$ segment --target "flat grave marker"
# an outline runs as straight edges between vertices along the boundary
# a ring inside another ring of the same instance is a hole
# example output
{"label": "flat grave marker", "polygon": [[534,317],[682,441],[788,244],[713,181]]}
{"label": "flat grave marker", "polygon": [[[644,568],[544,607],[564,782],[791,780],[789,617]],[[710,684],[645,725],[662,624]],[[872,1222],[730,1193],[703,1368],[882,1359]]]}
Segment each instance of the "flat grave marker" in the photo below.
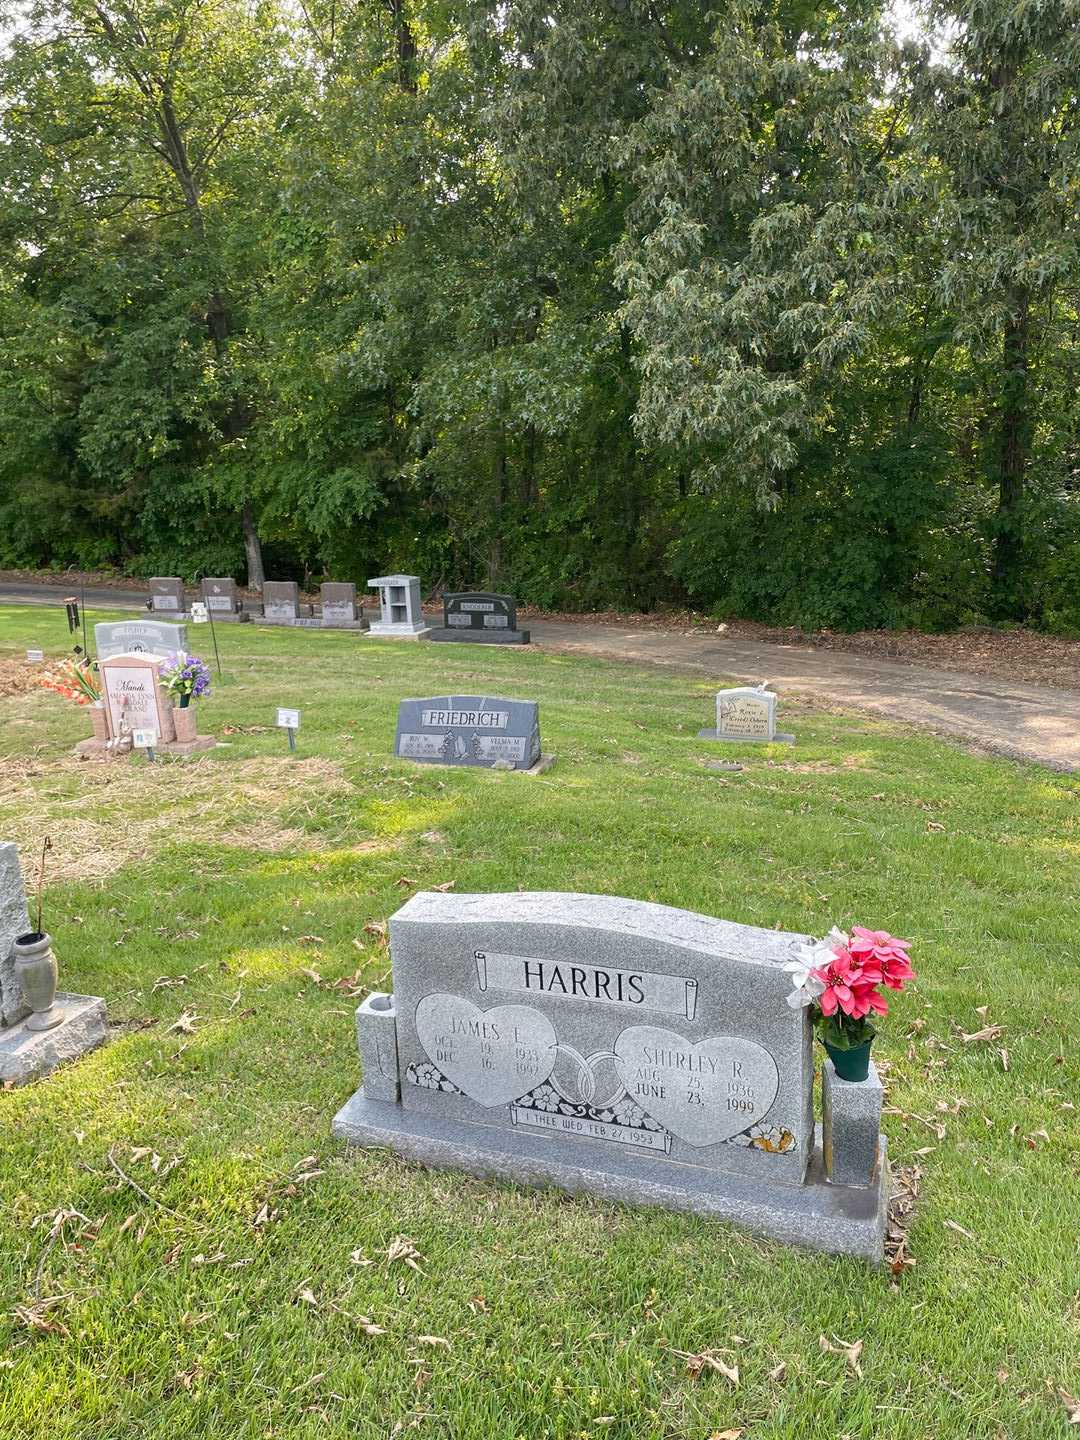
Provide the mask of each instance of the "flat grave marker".
{"label": "flat grave marker", "polygon": [[[807,937],[744,926],[644,902],[595,895],[520,893],[482,895],[418,893],[389,922],[394,992],[368,996],[356,1014],[364,1083],[334,1119],[334,1133],[357,1144],[390,1146],[424,1163],[719,1216],[785,1241],[881,1261],[884,1233],[887,1170],[870,1093],[853,1106],[842,1082],[832,1083],[824,1138],[815,1127],[810,1014],[788,1005],[791,979],[784,967]],[[863,1183],[828,1184],[823,1153],[839,1168],[845,1147],[859,1151],[848,1173]]]}

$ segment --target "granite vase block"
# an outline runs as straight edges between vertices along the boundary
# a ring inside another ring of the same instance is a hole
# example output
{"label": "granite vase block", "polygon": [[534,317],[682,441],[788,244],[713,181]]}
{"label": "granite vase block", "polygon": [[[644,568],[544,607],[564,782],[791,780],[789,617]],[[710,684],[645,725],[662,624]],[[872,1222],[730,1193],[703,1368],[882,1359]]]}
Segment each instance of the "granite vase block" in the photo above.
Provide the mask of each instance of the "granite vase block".
{"label": "granite vase block", "polygon": [[63,1020],[63,1010],[56,1005],[57,963],[52,950],[52,940],[48,934],[28,933],[16,938],[14,952],[17,974],[24,997],[32,1012],[25,1020],[26,1028],[32,1032],[48,1031]]}
{"label": "granite vase block", "polygon": [[13,842],[0,842],[0,1034],[6,1026],[14,1025],[31,1012],[23,992],[14,957],[14,942],[17,937],[29,932],[31,928],[17,847]]}
{"label": "granite vase block", "polygon": [[102,1044],[107,1036],[106,1006],[103,998],[58,992],[56,996],[56,1007],[63,1015],[61,1022],[43,1032],[34,1032],[25,1020],[0,1031],[0,1084],[23,1084],[46,1076],[63,1064],[73,1061]]}
{"label": "granite vase block", "polygon": [[837,1077],[832,1061],[826,1058],[822,1070],[822,1129],[825,1175],[832,1184],[871,1188],[877,1181],[879,1158],[879,1134],[884,1090],[872,1060],[867,1079],[860,1081],[846,1081]]}
{"label": "granite vase block", "polygon": [[370,1100],[396,1101],[400,1100],[400,1088],[396,1031],[396,1011],[392,995],[380,992],[372,992],[356,1011],[357,1040],[363,1068],[363,1088],[365,1096]]}

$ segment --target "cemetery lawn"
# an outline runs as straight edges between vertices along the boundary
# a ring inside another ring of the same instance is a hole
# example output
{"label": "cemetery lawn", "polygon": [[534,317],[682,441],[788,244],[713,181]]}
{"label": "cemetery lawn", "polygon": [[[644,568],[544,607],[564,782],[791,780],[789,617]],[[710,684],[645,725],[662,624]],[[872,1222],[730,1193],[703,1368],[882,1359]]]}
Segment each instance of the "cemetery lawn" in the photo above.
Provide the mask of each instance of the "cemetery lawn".
{"label": "cemetery lawn", "polygon": [[[795,747],[716,747],[697,740],[718,682],[531,650],[384,643],[353,635],[219,626],[225,677],[203,709],[201,727],[229,744],[191,762],[80,764],[69,752],[90,731],[88,714],[42,691],[0,697],[0,838],[56,846],[44,907],[66,989],[108,997],[109,1045],[42,1083],[0,1095],[0,1435],[15,1440],[255,1440],[412,1435],[450,1440],[1048,1440],[1080,1416],[1079,1003],[1080,779],[977,755],[881,721],[781,700],[780,726],[797,734]],[[918,983],[897,1001],[875,1052],[888,1084],[886,1126],[893,1163],[918,1196],[899,1274],[757,1241],[720,1223],[424,1171],[382,1151],[345,1154],[328,1124],[359,1081],[352,1016],[359,997],[388,983],[385,920],[415,890],[453,883],[457,890],[560,889],[630,895],[757,925],[817,933],[860,921],[913,938]],[[415,765],[390,759],[398,699],[458,691],[537,698],[554,770],[540,777]],[[66,649],[63,610],[0,609],[0,669],[17,693],[26,646]],[[297,754],[272,727],[277,704],[303,709]],[[738,757],[742,774],[707,768]]]}

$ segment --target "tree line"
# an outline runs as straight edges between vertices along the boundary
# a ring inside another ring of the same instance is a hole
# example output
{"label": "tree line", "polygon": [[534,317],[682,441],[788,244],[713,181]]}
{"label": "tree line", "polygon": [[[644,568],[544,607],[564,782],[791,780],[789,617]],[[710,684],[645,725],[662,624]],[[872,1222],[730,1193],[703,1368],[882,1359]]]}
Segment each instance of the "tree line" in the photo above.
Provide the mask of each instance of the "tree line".
{"label": "tree line", "polygon": [[0,0],[0,538],[0,566],[117,566],[129,572],[358,579],[400,567],[446,585],[486,583],[545,606],[581,609],[683,602],[778,623],[836,627],[1022,620],[1080,630],[1080,0],[929,0],[922,40],[899,43],[876,1],[763,0],[709,8],[680,0]]}

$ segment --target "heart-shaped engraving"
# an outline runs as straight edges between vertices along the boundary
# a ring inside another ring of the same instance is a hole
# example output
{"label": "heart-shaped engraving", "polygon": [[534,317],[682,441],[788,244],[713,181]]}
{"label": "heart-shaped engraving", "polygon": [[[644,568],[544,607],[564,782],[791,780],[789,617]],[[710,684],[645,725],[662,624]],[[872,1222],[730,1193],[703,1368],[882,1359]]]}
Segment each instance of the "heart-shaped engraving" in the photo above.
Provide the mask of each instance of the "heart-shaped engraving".
{"label": "heart-shaped engraving", "polygon": [[620,1076],[630,1098],[675,1135],[696,1148],[726,1141],[751,1125],[760,1123],[772,1106],[779,1087],[779,1074],[773,1057],[762,1046],[736,1037],[710,1037],[695,1043],[668,1029],[639,1025],[622,1030],[614,1046]]}
{"label": "heart-shaped engraving", "polygon": [[530,1006],[503,1005],[484,1011],[463,997],[447,994],[432,994],[424,997],[416,1007],[415,1022],[419,1042],[435,1066],[468,1096],[485,1107],[494,1107],[519,1098],[548,1079],[555,1064],[557,1035],[549,1018]]}

